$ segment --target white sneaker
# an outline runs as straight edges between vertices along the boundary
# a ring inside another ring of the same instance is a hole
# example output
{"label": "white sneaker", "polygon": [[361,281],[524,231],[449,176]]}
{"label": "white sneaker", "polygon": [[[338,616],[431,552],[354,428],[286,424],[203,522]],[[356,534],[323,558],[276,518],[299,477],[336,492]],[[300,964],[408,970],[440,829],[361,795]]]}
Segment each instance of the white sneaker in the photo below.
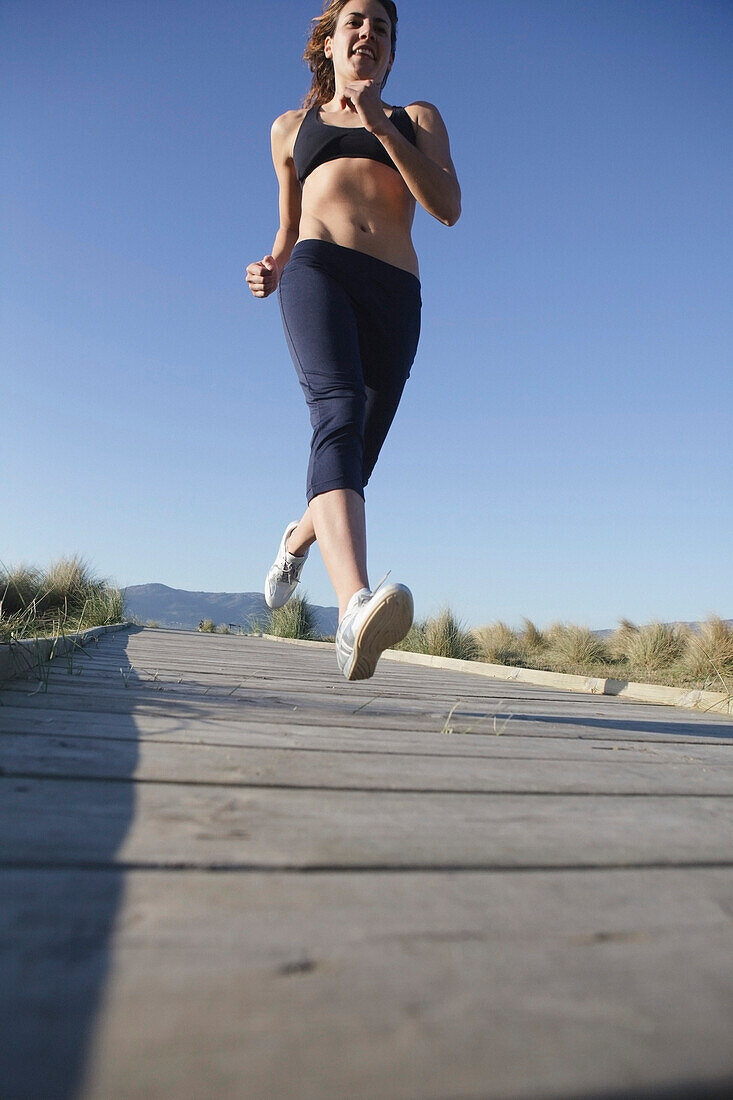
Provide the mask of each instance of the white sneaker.
{"label": "white sneaker", "polygon": [[286,549],[287,540],[292,532],[298,525],[298,521],[294,521],[287,526],[281,541],[276,558],[265,579],[264,594],[267,605],[272,609],[277,609],[285,605],[292,595],[299,582],[302,569],[308,555],[308,549],[303,556],[297,557],[289,553]]}
{"label": "white sneaker", "polygon": [[412,624],[414,611],[412,594],[408,588],[402,584],[393,583],[379,587],[374,593],[365,588],[353,594],[336,634],[336,652],[339,668],[347,680],[351,681],[369,678],[374,674],[377,662],[383,651],[394,645],[405,637]]}

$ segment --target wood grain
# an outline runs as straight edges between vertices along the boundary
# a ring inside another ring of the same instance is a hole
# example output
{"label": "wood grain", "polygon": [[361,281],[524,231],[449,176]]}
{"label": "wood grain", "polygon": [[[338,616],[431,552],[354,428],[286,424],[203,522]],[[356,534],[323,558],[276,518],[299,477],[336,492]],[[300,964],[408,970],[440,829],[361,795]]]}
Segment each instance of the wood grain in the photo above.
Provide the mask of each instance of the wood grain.
{"label": "wood grain", "polygon": [[675,1085],[698,1095],[725,1095],[733,1074],[733,721],[721,717],[476,678],[455,672],[383,662],[370,682],[351,686],[338,678],[331,647],[305,648],[259,639],[148,630],[104,637],[89,656],[53,664],[45,691],[32,681],[10,681],[0,693],[0,906],[2,911],[3,1035],[1,1078],[10,1097],[183,1098],[568,1098],[626,1091],[642,1097]]}

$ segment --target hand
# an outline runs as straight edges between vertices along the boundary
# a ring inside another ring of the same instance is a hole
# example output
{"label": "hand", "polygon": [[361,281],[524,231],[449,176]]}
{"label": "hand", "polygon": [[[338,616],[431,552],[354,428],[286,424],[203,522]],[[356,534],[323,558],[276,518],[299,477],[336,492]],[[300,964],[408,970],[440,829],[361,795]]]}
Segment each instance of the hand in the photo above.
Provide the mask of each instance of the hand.
{"label": "hand", "polygon": [[246,281],[253,295],[258,298],[264,298],[271,294],[277,287],[279,279],[279,273],[276,262],[272,255],[267,255],[261,261],[252,263],[246,268]]}
{"label": "hand", "polygon": [[381,102],[380,86],[376,81],[368,80],[356,80],[346,85],[340,100],[340,106],[358,114],[363,124],[368,131],[375,132],[384,127],[384,123],[388,121]]}

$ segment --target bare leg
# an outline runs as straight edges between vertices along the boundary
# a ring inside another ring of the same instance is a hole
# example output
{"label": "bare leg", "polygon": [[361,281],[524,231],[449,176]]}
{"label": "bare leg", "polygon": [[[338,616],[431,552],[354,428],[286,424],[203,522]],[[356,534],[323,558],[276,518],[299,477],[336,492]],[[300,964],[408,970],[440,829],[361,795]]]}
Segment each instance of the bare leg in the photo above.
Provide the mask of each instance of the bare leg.
{"label": "bare leg", "polygon": [[317,538],[324,563],[336,593],[339,605],[339,620],[343,616],[347,605],[354,593],[369,586],[366,562],[366,529],[364,500],[358,493],[350,489],[338,489],[320,494],[312,499],[307,512],[289,539],[289,549],[291,553],[310,545],[308,538],[312,529],[313,539]]}
{"label": "bare leg", "polygon": [[294,556],[299,557],[306,553],[316,540],[315,530],[313,524],[313,519],[309,509],[306,509],[297,526],[290,535],[287,541],[286,550]]}

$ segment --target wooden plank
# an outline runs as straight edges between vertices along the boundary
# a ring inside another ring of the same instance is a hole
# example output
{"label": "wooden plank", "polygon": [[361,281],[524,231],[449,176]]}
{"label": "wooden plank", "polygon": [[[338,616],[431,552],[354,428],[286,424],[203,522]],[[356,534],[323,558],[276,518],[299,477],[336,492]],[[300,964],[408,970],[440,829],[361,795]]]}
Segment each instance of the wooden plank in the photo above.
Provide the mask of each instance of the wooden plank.
{"label": "wooden plank", "polygon": [[558,700],[529,701],[487,696],[481,698],[420,696],[389,698],[375,686],[354,696],[349,691],[321,696],[295,691],[274,692],[260,687],[235,684],[217,689],[196,687],[163,680],[132,684],[126,690],[121,680],[112,687],[96,678],[54,681],[46,694],[15,690],[5,694],[0,719],[5,729],[10,708],[52,711],[81,710],[103,714],[162,713],[191,718],[194,705],[197,719],[211,715],[224,722],[245,717],[267,720],[287,718],[295,724],[347,724],[352,728],[376,728],[441,730],[454,710],[451,723],[457,730],[492,731],[494,717],[508,721],[505,736],[519,731],[520,722],[532,723],[536,735],[563,733],[567,735],[612,735],[614,740],[700,741],[707,739],[733,744],[733,722],[716,716],[682,714],[648,706],[637,707],[614,699],[577,704],[559,694]]}
{"label": "wooden plank", "polygon": [[[91,652],[79,654],[73,668],[85,667],[93,663],[114,669],[116,665],[132,665],[142,671],[161,670],[181,670],[191,673],[220,670],[235,674],[244,671],[253,676],[299,676],[316,677],[325,682],[339,679],[332,648],[300,649],[284,642],[278,643],[256,638],[205,635],[162,631],[141,631],[137,633],[104,638]],[[473,682],[474,690],[480,690],[480,680],[462,673],[419,667],[401,667],[394,665],[387,671],[387,663],[382,664],[379,672],[390,676],[394,682],[432,684],[449,684],[457,680]],[[526,696],[543,693],[543,689],[530,685],[500,684],[500,688],[520,691]],[[55,661],[53,667],[66,668],[68,661]]]}
{"label": "wooden plank", "polygon": [[6,1037],[24,1093],[6,1076],[11,1095],[55,1096],[83,1059],[94,1025],[84,1098],[248,1097],[252,1100],[475,1097],[496,1100],[597,1095],[612,1083],[642,1097],[645,1089],[688,1081],[713,1082],[732,1075],[733,877],[730,872],[643,872],[474,875],[271,875],[129,873],[121,896],[119,874],[0,873],[0,890],[8,901],[8,940],[35,962],[23,987],[11,985]]}
{"label": "wooden plank", "polygon": [[602,740],[569,725],[567,737],[561,736],[564,726],[553,726],[553,731],[535,735],[533,722],[528,718],[511,722],[501,734],[462,733],[444,734],[436,732],[437,723],[430,729],[385,729],[383,723],[369,723],[357,728],[341,725],[313,726],[312,722],[268,721],[243,717],[243,712],[223,720],[207,712],[205,718],[189,711],[187,718],[164,713],[108,714],[86,710],[43,711],[38,709],[5,707],[2,712],[6,734],[52,734],[63,740],[97,738],[104,740],[163,741],[169,745],[206,744],[223,748],[281,749],[297,748],[305,752],[339,751],[395,757],[431,756],[471,758],[477,760],[495,759],[542,760],[588,761],[615,756],[629,762],[656,765],[664,762],[729,766],[732,759],[730,747],[717,741],[633,740],[616,741],[609,735]]}
{"label": "wooden plank", "polygon": [[[8,1063],[0,1075],[11,1095],[136,1098],[269,1097],[562,1098],[603,1089],[719,1079],[732,1074],[733,886],[731,754],[733,723],[722,718],[488,681],[451,671],[385,665],[371,683],[350,686],[337,677],[331,653],[253,639],[146,631],[103,639],[91,660],[51,668],[45,695],[28,682],[11,685],[0,699],[2,856],[0,902],[9,935],[1,939]],[[471,732],[440,733],[456,701],[451,727]],[[491,727],[513,715],[499,737]]]}
{"label": "wooden plank", "polygon": [[[622,728],[643,716],[657,727],[655,732],[717,736],[733,739],[733,721],[721,716],[676,712],[664,707],[640,706],[609,697],[602,700],[569,697],[565,694],[524,696],[516,689],[501,691],[494,685],[482,692],[472,691],[464,681],[426,692],[420,684],[395,685],[389,676],[374,679],[362,685],[350,685],[346,691],[340,684],[297,679],[293,676],[280,680],[211,674],[185,678],[175,673],[155,669],[148,672],[118,670],[104,679],[93,669],[95,687],[103,691],[103,705],[122,710],[141,704],[161,703],[157,695],[164,694],[172,701],[183,703],[207,697],[225,705],[273,707],[294,706],[351,715],[363,704],[382,716],[416,719],[424,713],[427,706],[445,715],[455,706],[462,710],[484,712],[503,708],[511,713],[544,714],[545,720],[558,719],[571,711],[579,717],[606,719]],[[48,693],[48,706],[62,708],[78,698],[80,687],[76,676],[70,677],[57,672],[51,680],[52,691]],[[39,692],[28,684],[15,684],[3,697],[13,706],[31,705]],[[81,669],[81,677],[88,676],[89,670]],[[100,706],[95,700],[90,700],[91,705]]]}
{"label": "wooden plank", "polygon": [[[332,648],[303,651],[285,643],[274,643],[261,639],[241,637],[210,637],[196,634],[143,631],[129,636],[121,635],[116,643],[114,638],[106,638],[93,652],[80,654],[73,664],[75,670],[95,665],[116,672],[118,667],[131,665],[142,674],[183,672],[188,676],[200,674],[223,674],[233,676],[244,673],[251,678],[319,681],[323,683],[341,683]],[[439,689],[460,682],[467,690],[479,693],[493,686],[503,691],[512,691],[523,697],[558,695],[535,686],[495,682],[486,684],[467,674],[418,667],[402,668],[381,663],[377,675],[396,684],[416,684]],[[57,661],[53,667],[63,671],[67,662]],[[351,685],[349,691],[357,690],[359,685]]]}
{"label": "wooden plank", "polygon": [[245,789],[168,784],[3,778],[0,787],[4,824],[1,857],[3,863],[75,863],[192,866],[329,867],[547,867],[706,864],[733,864],[733,799],[713,796],[653,797],[611,796],[444,794],[368,791]]}
{"label": "wooden plank", "polygon": [[733,763],[704,767],[683,763],[634,763],[619,758],[619,753],[595,754],[594,760],[575,761],[571,769],[566,760],[524,760],[424,754],[416,750],[411,754],[358,753],[327,749],[312,753],[298,748],[260,748],[243,745],[177,744],[139,741],[132,761],[129,741],[27,734],[7,734],[0,745],[0,773],[8,777],[109,779],[237,786],[406,791],[512,793],[650,794],[654,796],[692,794],[733,796]]}

